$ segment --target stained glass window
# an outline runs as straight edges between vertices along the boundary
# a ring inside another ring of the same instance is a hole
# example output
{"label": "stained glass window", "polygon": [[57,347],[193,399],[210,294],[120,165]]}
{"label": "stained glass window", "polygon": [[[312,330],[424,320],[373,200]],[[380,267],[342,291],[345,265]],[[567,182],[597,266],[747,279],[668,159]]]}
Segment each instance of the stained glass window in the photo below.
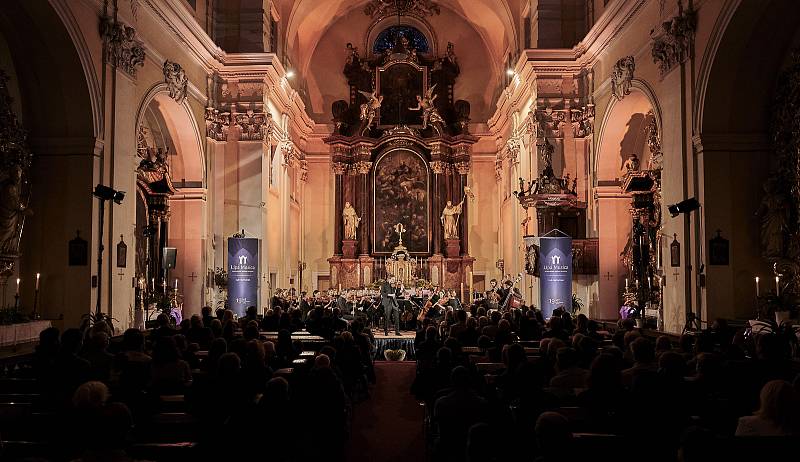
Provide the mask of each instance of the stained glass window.
{"label": "stained glass window", "polygon": [[406,25],[395,25],[387,28],[380,32],[375,40],[372,50],[374,54],[382,54],[384,50],[394,48],[395,44],[402,34],[409,42],[410,46],[415,49],[419,53],[425,53],[429,52],[429,46],[428,41],[424,34],[415,27]]}

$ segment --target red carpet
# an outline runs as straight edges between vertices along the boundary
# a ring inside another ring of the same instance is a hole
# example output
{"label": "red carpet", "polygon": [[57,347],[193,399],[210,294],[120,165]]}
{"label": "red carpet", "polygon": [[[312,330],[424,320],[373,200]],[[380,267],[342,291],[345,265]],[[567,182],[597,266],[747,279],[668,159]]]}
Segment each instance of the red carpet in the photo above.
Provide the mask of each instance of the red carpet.
{"label": "red carpet", "polygon": [[423,431],[424,410],[409,392],[410,387],[415,377],[415,361],[399,362],[388,362],[383,361],[374,363],[377,380],[376,386],[372,389],[370,399],[356,405],[353,410],[352,433],[346,459],[351,462],[371,461],[394,462],[422,461],[425,455],[425,445]]}

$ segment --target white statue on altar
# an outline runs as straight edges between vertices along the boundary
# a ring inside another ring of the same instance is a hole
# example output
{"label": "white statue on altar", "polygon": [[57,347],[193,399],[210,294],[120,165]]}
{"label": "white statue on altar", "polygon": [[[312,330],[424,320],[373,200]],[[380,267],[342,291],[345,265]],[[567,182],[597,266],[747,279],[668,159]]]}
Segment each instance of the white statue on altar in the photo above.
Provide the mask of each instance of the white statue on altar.
{"label": "white statue on altar", "polygon": [[361,219],[356,213],[356,211],[349,202],[345,202],[342,214],[344,225],[344,240],[356,240],[357,230]]}
{"label": "white statue on altar", "polygon": [[440,219],[443,226],[445,239],[458,239],[458,220],[461,213],[464,201],[462,200],[459,204],[453,205],[451,201],[448,201],[441,215]]}

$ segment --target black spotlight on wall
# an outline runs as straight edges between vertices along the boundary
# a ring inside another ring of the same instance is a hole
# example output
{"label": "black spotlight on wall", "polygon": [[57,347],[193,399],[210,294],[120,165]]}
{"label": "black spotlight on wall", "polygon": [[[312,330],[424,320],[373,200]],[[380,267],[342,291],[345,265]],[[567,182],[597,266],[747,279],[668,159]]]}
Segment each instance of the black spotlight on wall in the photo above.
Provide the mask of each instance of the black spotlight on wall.
{"label": "black spotlight on wall", "polygon": [[93,195],[100,200],[99,217],[98,255],[97,262],[97,288],[96,311],[96,315],[100,315],[101,311],[101,303],[102,293],[101,289],[102,283],[102,256],[104,248],[103,241],[104,221],[105,205],[106,201],[112,201],[117,204],[121,204],[125,196],[125,192],[119,191],[104,185],[98,184],[93,191]]}
{"label": "black spotlight on wall", "polygon": [[696,198],[692,197],[693,198],[686,199],[678,203],[668,206],[668,209],[672,217],[674,218],[683,213],[687,214],[699,209],[700,208],[700,204]]}
{"label": "black spotlight on wall", "polygon": [[93,195],[99,199],[104,200],[113,200],[116,204],[121,204],[126,192],[120,191],[114,190],[114,189],[104,185],[98,184],[95,188]]}

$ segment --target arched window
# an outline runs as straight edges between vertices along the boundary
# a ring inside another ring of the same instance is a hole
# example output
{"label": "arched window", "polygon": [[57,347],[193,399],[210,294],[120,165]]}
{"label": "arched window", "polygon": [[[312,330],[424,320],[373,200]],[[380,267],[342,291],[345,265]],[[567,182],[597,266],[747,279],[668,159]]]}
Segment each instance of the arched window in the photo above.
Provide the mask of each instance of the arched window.
{"label": "arched window", "polygon": [[424,34],[418,29],[412,26],[406,25],[395,25],[387,28],[379,33],[374,42],[372,50],[374,54],[382,54],[384,50],[394,48],[396,42],[401,35],[408,39],[410,46],[419,53],[429,53],[429,45],[428,40]]}

